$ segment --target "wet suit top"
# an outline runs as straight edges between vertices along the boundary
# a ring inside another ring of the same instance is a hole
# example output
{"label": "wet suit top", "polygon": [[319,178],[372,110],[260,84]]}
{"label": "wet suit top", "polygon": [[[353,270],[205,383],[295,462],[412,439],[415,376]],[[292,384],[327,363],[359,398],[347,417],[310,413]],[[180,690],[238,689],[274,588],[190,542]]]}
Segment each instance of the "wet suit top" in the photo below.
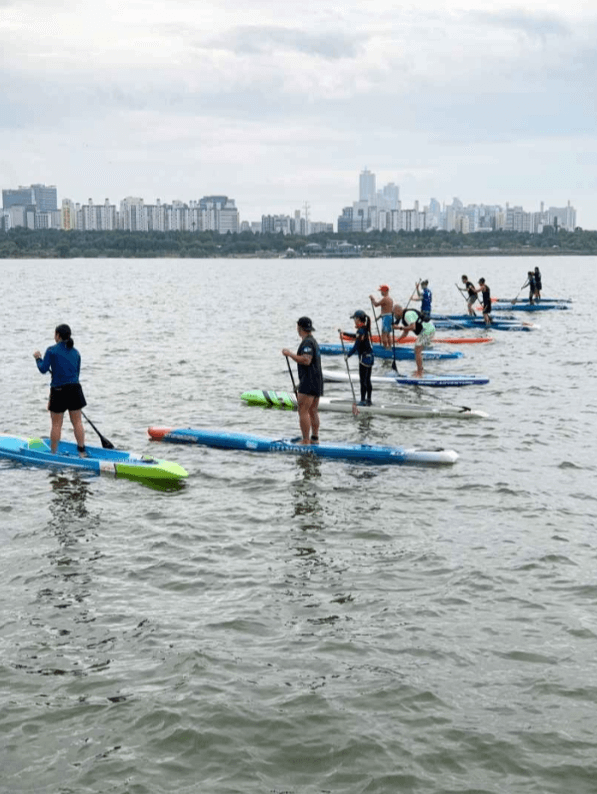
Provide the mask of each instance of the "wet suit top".
{"label": "wet suit top", "polygon": [[46,349],[43,359],[37,359],[36,363],[40,372],[44,374],[50,371],[52,375],[51,382],[51,386],[55,388],[63,386],[67,384],[79,383],[79,378],[81,362],[81,358],[79,353],[73,346],[69,349],[64,341],[62,341]]}

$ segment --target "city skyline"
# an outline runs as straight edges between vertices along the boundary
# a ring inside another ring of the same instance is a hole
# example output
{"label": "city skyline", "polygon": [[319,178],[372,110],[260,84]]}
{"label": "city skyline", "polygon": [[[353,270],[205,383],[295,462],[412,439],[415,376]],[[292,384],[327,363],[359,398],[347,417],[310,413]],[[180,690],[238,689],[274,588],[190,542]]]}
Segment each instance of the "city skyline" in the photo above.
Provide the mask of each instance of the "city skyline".
{"label": "city skyline", "polygon": [[[2,209],[0,215],[0,230],[7,231],[20,226],[32,229],[48,229],[106,231],[118,229],[129,231],[215,231],[221,234],[247,231],[307,235],[334,232],[334,224],[326,221],[315,221],[310,215],[310,205],[306,203],[291,216],[283,213],[262,214],[260,221],[242,219],[234,198],[221,194],[185,201],[176,198],[170,203],[157,198],[154,203],[142,197],[129,196],[120,200],[118,209],[107,197],[102,204],[95,203],[91,197],[86,203],[63,197],[58,208],[58,190],[56,185],[35,184],[2,189]],[[376,175],[366,168],[358,176],[358,199],[343,208],[337,219],[336,232],[343,233],[386,230],[391,232],[433,229],[466,233],[487,232],[499,230],[541,233],[546,226],[572,231],[578,226],[576,210],[569,200],[565,207],[541,204],[531,211],[519,205],[496,205],[485,202],[464,204],[457,196],[449,203],[442,203],[432,197],[426,205],[417,199],[412,207],[405,207],[400,198],[400,187],[392,182],[378,189]]]}
{"label": "city skyline", "polygon": [[597,8],[588,0],[562,6],[552,0],[494,0],[458,0],[448,7],[438,0],[398,7],[388,0],[375,0],[365,8],[354,0],[333,8],[308,0],[279,16],[279,5],[270,0],[217,0],[205,6],[188,0],[118,3],[114,0],[60,4],[43,0],[14,0],[2,4],[0,27],[5,75],[0,123],[0,184],[58,183],[66,196],[189,196],[222,192],[235,198],[245,218],[292,211],[308,202],[314,217],[332,220],[354,197],[354,173],[366,165],[384,181],[399,184],[404,203],[435,195],[442,203],[458,195],[465,203],[477,200],[528,207],[573,202],[583,228],[597,228],[597,133],[595,129],[594,37],[597,30]]}

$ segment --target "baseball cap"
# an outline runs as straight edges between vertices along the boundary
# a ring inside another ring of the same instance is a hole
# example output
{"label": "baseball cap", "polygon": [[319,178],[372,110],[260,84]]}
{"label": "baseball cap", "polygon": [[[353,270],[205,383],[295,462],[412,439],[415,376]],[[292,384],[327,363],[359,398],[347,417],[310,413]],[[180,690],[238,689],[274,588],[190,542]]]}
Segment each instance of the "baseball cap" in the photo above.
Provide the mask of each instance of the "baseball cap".
{"label": "baseball cap", "polygon": [[297,321],[297,325],[306,331],[314,331],[315,329],[313,328],[312,321],[309,317],[305,316],[301,316]]}
{"label": "baseball cap", "polygon": [[354,312],[352,316],[351,314],[351,319],[355,319],[364,320],[366,319],[366,313],[362,310],[359,309]]}
{"label": "baseball cap", "polygon": [[385,284],[383,284],[378,287],[379,291],[389,291],[389,286]]}

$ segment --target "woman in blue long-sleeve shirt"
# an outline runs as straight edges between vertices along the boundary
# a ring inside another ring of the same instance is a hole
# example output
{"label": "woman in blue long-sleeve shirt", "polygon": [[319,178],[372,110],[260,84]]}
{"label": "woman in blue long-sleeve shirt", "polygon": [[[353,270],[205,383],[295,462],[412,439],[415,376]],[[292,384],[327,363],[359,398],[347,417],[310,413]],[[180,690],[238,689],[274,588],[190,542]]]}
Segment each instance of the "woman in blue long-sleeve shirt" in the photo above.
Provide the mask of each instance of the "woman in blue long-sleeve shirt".
{"label": "woman in blue long-sleeve shirt", "polygon": [[85,455],[85,434],[82,422],[82,409],[86,406],[86,401],[79,380],[81,358],[71,337],[71,328],[66,324],[61,324],[55,328],[55,345],[48,347],[43,357],[38,349],[33,354],[40,372],[44,374],[50,371],[52,376],[48,409],[51,415],[51,430],[50,437],[52,453],[57,451],[62,429],[64,414],[68,409],[80,455]]}

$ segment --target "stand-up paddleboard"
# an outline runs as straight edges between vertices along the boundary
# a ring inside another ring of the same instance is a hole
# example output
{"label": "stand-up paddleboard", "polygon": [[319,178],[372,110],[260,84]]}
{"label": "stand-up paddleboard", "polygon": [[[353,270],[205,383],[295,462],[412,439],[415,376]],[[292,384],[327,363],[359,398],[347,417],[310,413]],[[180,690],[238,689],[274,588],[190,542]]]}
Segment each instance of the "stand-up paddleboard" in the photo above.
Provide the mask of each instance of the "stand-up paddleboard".
{"label": "stand-up paddleboard", "polygon": [[9,436],[0,436],[0,457],[28,465],[42,466],[51,468],[84,470],[97,474],[106,474],[146,480],[177,481],[188,476],[187,471],[178,464],[148,456],[140,456],[124,451],[85,446],[87,457],[80,457],[76,444],[63,441],[59,442],[57,454],[51,452],[49,438],[28,438]]}
{"label": "stand-up paddleboard", "polygon": [[[384,405],[376,403],[370,406],[358,406],[359,414],[368,415],[377,415],[401,418],[485,418],[489,415],[482,411],[477,411],[466,407],[454,406],[433,406],[410,403]],[[296,396],[291,393],[266,390],[252,390],[241,393],[241,399],[250,405],[271,408],[278,408],[286,410],[298,410],[298,402]],[[323,397],[319,398],[318,411],[345,413],[353,413],[354,400]]]}
{"label": "stand-up paddleboard", "polygon": [[[535,304],[512,302],[497,302],[492,304],[492,311],[519,311],[529,312],[550,311],[558,311],[567,310],[571,307],[567,304],[551,304],[541,301],[539,304]],[[482,312],[482,307],[478,307],[477,311]]]}
{"label": "stand-up paddleboard", "polygon": [[[545,298],[541,297],[539,304],[545,303],[552,304],[573,304],[573,299],[557,298]],[[504,299],[500,299],[498,298],[492,299],[492,302],[497,303],[504,304],[519,303],[526,304],[530,304],[530,299],[528,298]]]}
{"label": "stand-up paddleboard", "polygon": [[441,448],[396,447],[361,444],[346,444],[327,442],[305,445],[297,443],[294,439],[280,438],[276,439],[241,433],[188,428],[180,429],[151,427],[147,429],[151,438],[172,443],[195,444],[223,449],[230,449],[266,453],[272,452],[328,458],[380,464],[454,464],[459,456],[455,451]]}
{"label": "stand-up paddleboard", "polygon": [[[372,376],[371,380],[373,384],[382,385],[412,385],[428,387],[458,387],[472,385],[483,385],[489,383],[489,379],[481,376],[452,374],[440,375],[425,374],[420,378],[393,373],[388,375],[378,376]],[[332,382],[349,382],[349,377],[346,371],[322,369],[324,380]],[[358,378],[358,372],[351,377]]]}
{"label": "stand-up paddleboard", "polygon": [[[395,346],[394,350],[384,348],[380,345],[373,344],[372,347],[374,355],[379,358],[384,359],[409,360],[415,360],[414,348],[408,348]],[[439,351],[426,349],[422,351],[423,360],[439,360],[454,359],[463,357],[462,351]],[[320,351],[321,355],[343,355],[344,351],[342,345],[330,344],[319,344]]]}
{"label": "stand-up paddleboard", "polygon": [[493,319],[490,326],[486,326],[483,316],[473,317],[467,314],[459,315],[447,315],[437,316],[432,318],[433,322],[437,329],[476,328],[483,328],[487,330],[520,331],[526,331],[537,330],[541,327],[536,324],[503,318]]}
{"label": "stand-up paddleboard", "polygon": [[[493,343],[494,339],[491,337],[441,337],[435,336],[433,340],[433,344],[456,344]],[[401,338],[396,337],[396,344],[414,344],[418,338],[414,335]],[[342,332],[343,339],[350,342],[354,342],[357,334],[349,332]],[[374,343],[380,343],[380,337],[376,335],[371,335],[371,341]]]}

